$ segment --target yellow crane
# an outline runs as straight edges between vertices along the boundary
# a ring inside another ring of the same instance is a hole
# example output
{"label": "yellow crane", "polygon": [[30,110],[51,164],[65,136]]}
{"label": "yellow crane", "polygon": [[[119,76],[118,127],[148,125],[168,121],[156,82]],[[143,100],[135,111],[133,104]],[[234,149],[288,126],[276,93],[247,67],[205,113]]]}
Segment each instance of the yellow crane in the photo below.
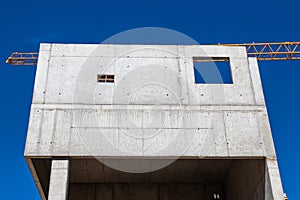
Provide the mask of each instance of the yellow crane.
{"label": "yellow crane", "polygon": [[218,45],[227,46],[245,46],[249,57],[257,57],[258,60],[300,60],[300,42],[278,42],[274,43],[261,43],[231,44],[220,44]]}
{"label": "yellow crane", "polygon": [[[275,43],[255,43],[233,44],[215,44],[222,46],[245,46],[249,57],[257,57],[258,60],[300,60],[300,42],[277,42]],[[14,52],[6,61],[7,64],[16,65],[37,65],[38,57],[38,52]],[[221,59],[216,61],[222,61]]]}

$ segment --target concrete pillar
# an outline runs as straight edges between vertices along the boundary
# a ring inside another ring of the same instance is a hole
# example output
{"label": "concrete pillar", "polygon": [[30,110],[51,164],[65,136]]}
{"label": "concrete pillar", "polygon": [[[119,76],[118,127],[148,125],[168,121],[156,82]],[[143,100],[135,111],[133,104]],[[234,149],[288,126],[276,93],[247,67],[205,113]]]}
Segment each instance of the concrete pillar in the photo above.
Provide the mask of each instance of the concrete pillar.
{"label": "concrete pillar", "polygon": [[69,166],[69,160],[65,159],[54,159],[56,160],[52,160],[51,171],[49,189],[48,200],[66,200],[67,198],[68,190],[68,186]]}
{"label": "concrete pillar", "polygon": [[281,180],[279,172],[277,160],[267,158],[266,161],[266,177],[266,186],[265,191],[266,189],[266,194],[265,199],[280,200],[284,199],[284,194],[281,182]]}

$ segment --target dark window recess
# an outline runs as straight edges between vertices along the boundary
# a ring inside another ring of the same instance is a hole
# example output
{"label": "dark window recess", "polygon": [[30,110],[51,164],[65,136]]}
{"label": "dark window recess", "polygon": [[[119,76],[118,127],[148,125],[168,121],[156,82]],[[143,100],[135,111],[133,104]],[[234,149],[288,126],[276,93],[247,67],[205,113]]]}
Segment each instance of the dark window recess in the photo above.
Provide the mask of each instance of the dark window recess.
{"label": "dark window recess", "polygon": [[114,83],[114,75],[111,75],[101,74],[97,76],[97,82],[102,83]]}
{"label": "dark window recess", "polygon": [[230,65],[229,58],[227,57],[194,57],[193,60],[194,69],[195,83],[198,84],[233,84]]}

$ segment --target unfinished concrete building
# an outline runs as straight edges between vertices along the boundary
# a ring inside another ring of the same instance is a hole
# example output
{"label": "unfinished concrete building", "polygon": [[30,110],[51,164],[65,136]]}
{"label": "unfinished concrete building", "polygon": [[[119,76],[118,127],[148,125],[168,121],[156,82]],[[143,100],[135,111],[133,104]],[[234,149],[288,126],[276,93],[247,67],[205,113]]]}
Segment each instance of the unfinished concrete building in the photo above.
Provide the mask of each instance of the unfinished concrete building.
{"label": "unfinished concrete building", "polygon": [[[256,58],[248,57],[244,47],[234,47],[202,45],[129,45],[85,44],[41,44],[39,54],[25,153],[25,157],[42,199],[57,200],[95,200],[144,199],[165,200],[169,199],[208,200],[218,199],[235,200],[283,200],[283,194],[281,182]],[[197,81],[195,66],[197,62],[217,61],[221,60],[228,63],[231,78],[229,82],[217,82],[202,74],[203,82]]]}

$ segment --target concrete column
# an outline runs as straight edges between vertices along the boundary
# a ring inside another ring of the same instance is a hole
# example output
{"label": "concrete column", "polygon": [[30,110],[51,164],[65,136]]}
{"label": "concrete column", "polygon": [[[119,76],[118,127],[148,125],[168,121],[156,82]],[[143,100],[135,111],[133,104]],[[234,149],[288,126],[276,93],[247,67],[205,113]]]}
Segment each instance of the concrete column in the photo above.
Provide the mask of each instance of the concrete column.
{"label": "concrete column", "polygon": [[278,167],[277,160],[267,158],[266,161],[266,184],[265,188],[266,192],[266,194],[265,199],[280,200],[284,199],[284,194],[281,182],[281,180]]}
{"label": "concrete column", "polygon": [[58,160],[52,160],[51,171],[49,189],[48,200],[67,200],[68,189],[68,185],[69,165],[69,160],[65,159],[59,159],[61,160],[56,159]]}

